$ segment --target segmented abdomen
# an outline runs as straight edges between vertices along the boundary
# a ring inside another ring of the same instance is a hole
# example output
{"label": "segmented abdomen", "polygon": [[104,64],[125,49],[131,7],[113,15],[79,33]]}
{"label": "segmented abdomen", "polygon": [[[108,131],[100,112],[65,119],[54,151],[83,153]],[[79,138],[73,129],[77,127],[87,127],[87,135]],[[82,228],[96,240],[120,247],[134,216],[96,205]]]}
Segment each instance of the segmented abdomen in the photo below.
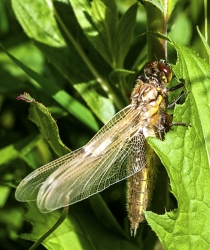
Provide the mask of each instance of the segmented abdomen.
{"label": "segmented abdomen", "polygon": [[146,143],[145,148],[146,146],[146,158],[147,156],[145,168],[143,166],[142,170],[137,173],[129,178],[127,183],[128,187],[127,206],[128,212],[128,216],[130,221],[130,225],[131,235],[135,236],[139,225],[139,223],[143,221],[145,217],[144,214],[148,205],[148,204],[153,186],[156,173],[156,155],[153,149],[145,142]]}

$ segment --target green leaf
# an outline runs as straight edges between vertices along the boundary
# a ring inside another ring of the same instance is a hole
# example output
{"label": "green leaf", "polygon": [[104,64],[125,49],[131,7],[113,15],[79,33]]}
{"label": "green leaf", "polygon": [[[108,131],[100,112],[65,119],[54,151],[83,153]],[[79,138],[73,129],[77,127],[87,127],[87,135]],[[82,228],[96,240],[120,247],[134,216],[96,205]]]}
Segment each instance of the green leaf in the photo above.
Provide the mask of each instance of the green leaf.
{"label": "green leaf", "polygon": [[[33,224],[33,229],[31,233],[29,234],[22,234],[21,237],[27,240],[37,241],[41,235],[42,235],[52,227],[57,221],[59,217],[59,213],[58,211],[50,213],[51,214],[44,214],[40,213],[35,203],[33,202],[29,202],[31,203],[28,203],[29,208],[25,217],[27,220]],[[74,233],[73,228],[74,228],[70,220],[66,219],[62,224],[62,225],[55,230],[44,242],[43,245],[48,249],[57,249],[59,250],[64,249],[68,249],[69,247],[69,242],[71,242],[71,247],[75,249],[82,249],[82,245],[79,240],[76,233]]]}
{"label": "green leaf", "polygon": [[[35,44],[44,54],[48,59],[61,73],[64,77],[68,78],[70,82],[74,82],[75,83],[83,81],[92,77],[91,73],[85,65],[72,43],[67,44],[64,38],[61,34],[55,18],[54,10],[51,5],[49,0],[50,5],[47,4],[47,1],[37,0],[39,1],[33,1],[25,0],[19,1],[14,0],[12,3],[16,16],[23,28],[26,34],[33,40]],[[73,14],[69,5],[63,1],[61,6],[61,3],[58,7],[58,10],[64,21],[70,25],[70,29],[68,31],[72,37],[77,34],[72,27],[78,26],[74,21]],[[84,68],[81,73],[80,67]],[[71,19],[67,19],[68,15]],[[86,49],[87,48],[86,44],[84,45]],[[77,44],[79,47],[79,40]]]}
{"label": "green leaf", "polygon": [[54,83],[50,82],[50,81],[29,68],[23,64],[5,50],[4,50],[11,60],[15,63],[31,77],[38,82],[45,92],[49,95],[71,114],[73,115],[87,125],[94,130],[98,130],[98,125],[96,122],[94,117],[90,111],[84,106],[75,99],[69,95],[69,94]]}
{"label": "green leaf", "polygon": [[89,2],[85,0],[81,1],[82,0],[72,0],[70,2],[74,11],[76,17],[86,36],[96,49],[101,55],[110,65],[114,65],[113,56],[113,41],[117,19],[117,15],[115,3],[114,1],[108,1],[94,0],[92,3],[92,9]]}
{"label": "green leaf", "polygon": [[114,84],[118,83],[119,87],[127,100],[128,104],[130,101],[130,97],[133,86],[133,82],[135,82],[136,78],[136,72],[123,69],[118,69],[114,71],[109,75],[109,78],[113,84]]}
{"label": "green leaf", "polygon": [[[107,228],[101,225],[101,224],[90,210],[86,205],[84,201],[82,207],[79,203],[74,205],[70,206],[69,210],[69,215],[67,219],[42,243],[47,249],[56,250],[64,250],[69,249],[69,245],[73,249],[95,249],[99,250],[114,249],[118,249],[127,250],[125,249],[135,250],[140,249],[130,242],[123,238],[123,237],[113,233],[112,229]],[[59,211],[54,212],[46,214],[40,213],[35,203],[30,202],[28,211],[25,218],[33,224],[33,230],[31,234],[21,234],[22,238],[29,240],[35,241],[55,224],[59,217]]]}
{"label": "green leaf", "polygon": [[[16,15],[27,35],[31,37],[36,45],[44,54],[47,58],[65,78],[74,86],[77,84],[91,81],[96,78],[105,91],[107,95],[112,98],[118,108],[124,107],[123,99],[120,95],[120,91],[114,86],[112,86],[105,80],[108,74],[110,69],[106,63],[87,40],[78,24],[69,4],[65,1],[54,1],[54,5],[53,8],[48,6],[45,2],[41,1],[31,2],[27,0],[23,0],[19,6],[15,0],[13,5]],[[60,36],[60,32],[53,16],[54,14],[65,33],[64,38]],[[85,112],[81,110],[80,115],[84,114],[82,119],[89,120],[93,127],[95,122]],[[59,39],[57,44],[54,44],[54,38],[53,34],[58,34]],[[94,61],[95,66],[91,62],[85,51],[88,51]],[[115,4],[108,1],[107,4],[111,9],[113,11]],[[45,14],[41,16],[37,13],[37,9],[42,9]],[[52,31],[50,35],[46,32],[45,26]],[[94,112],[98,113],[101,111],[96,109],[97,105],[94,105]],[[66,96],[62,96],[61,101],[65,100]],[[113,40],[113,36],[111,33],[110,36]],[[67,45],[64,39],[65,37],[67,41]],[[99,97],[102,101],[103,96]],[[33,12],[29,11],[33,8]],[[103,36],[102,42],[105,38]],[[82,3],[84,6],[85,2]],[[87,10],[88,3],[86,7]]]}
{"label": "green leaf", "polygon": [[7,186],[1,186],[0,184],[0,208],[2,208],[5,204],[9,195],[11,191],[11,188]]}
{"label": "green leaf", "polygon": [[183,13],[177,16],[175,24],[172,26],[170,31],[168,35],[170,38],[171,39],[177,43],[184,45],[188,45],[192,38],[192,29],[193,31],[192,25],[189,20],[188,15],[187,13]]}
{"label": "green leaf", "polygon": [[168,19],[169,19],[175,6],[179,1],[180,0],[170,0],[166,1],[162,0],[164,11],[166,17],[167,15]]}
{"label": "green leaf", "polygon": [[90,197],[89,198],[90,203],[95,214],[98,220],[108,228],[112,228],[113,231],[117,231],[116,232],[124,237],[127,237],[125,231],[122,229],[114,216],[108,208],[106,204],[103,199],[102,199],[100,194],[97,194]]}
{"label": "green leaf", "polygon": [[17,100],[23,100],[27,102],[30,102],[29,117],[32,121],[36,124],[45,140],[49,143],[51,147],[57,155],[58,156],[62,156],[66,154],[70,151],[62,142],[59,136],[58,128],[56,123],[54,119],[52,117],[47,108],[42,104],[35,101],[29,94],[25,93],[24,94],[19,96]]}
{"label": "green leaf", "polygon": [[210,82],[210,69],[204,60],[200,58],[188,48],[174,43],[174,45],[178,53],[178,64],[173,68],[177,78],[184,78],[186,81],[186,87],[189,92],[186,102],[175,109],[174,117],[174,121],[179,122],[184,122],[193,126],[188,128],[180,126],[172,129],[166,136],[165,141],[154,140],[150,140],[151,144],[163,162],[170,178],[172,191],[178,202],[178,209],[160,216],[149,212],[146,213],[146,218],[152,228],[157,234],[165,249],[209,249],[210,243],[208,228],[210,221],[210,185],[209,181],[210,177],[209,165],[210,149],[209,133],[210,101],[210,94],[209,90]]}
{"label": "green leaf", "polygon": [[66,44],[58,28],[57,24],[55,20],[53,11],[48,4],[47,1],[38,0],[34,1],[26,0],[12,0],[12,6],[19,21],[22,25],[27,35],[31,38],[36,38],[36,41],[43,42],[51,46],[56,47],[62,47]]}
{"label": "green leaf", "polygon": [[114,41],[117,18],[116,6],[114,1],[108,1],[94,0],[92,3],[92,19],[95,25],[96,29],[98,33],[98,40],[97,44],[95,41],[94,45],[104,58],[110,65],[114,65],[115,64],[113,56],[113,45]]}
{"label": "green leaf", "polygon": [[209,45],[204,37],[200,31],[198,26],[196,27],[199,35],[202,41],[207,53],[207,54],[210,59],[210,49]]}
{"label": "green leaf", "polygon": [[[111,100],[108,98],[99,93],[100,89],[99,86],[96,81],[92,81],[92,82],[78,84],[74,85],[75,89],[81,94],[88,105],[98,118],[104,123],[108,122],[114,115],[116,112],[115,113],[115,108]],[[98,90],[99,87],[99,91]]]}
{"label": "green leaf", "polygon": [[0,152],[1,157],[0,158],[0,165],[7,163],[12,160],[19,157],[23,157],[31,150],[37,145],[41,138],[40,135],[35,134],[31,134],[31,135],[23,139],[18,141],[17,143],[11,144],[1,149]]}
{"label": "green leaf", "polygon": [[130,46],[133,35],[138,4],[137,3],[133,4],[123,16],[122,16],[118,22],[115,1],[95,0],[92,3],[92,10],[86,1],[72,0],[71,3],[78,21],[83,29],[86,35],[89,40],[97,50],[109,64],[113,69],[119,68],[123,67],[124,60],[126,56]]}
{"label": "green leaf", "polygon": [[124,60],[129,50],[133,36],[134,29],[136,24],[136,15],[138,7],[138,3],[134,3],[122,16],[117,24],[116,33],[114,41],[114,44],[115,48],[113,52],[115,55],[116,64],[116,68],[122,68],[123,66]]}
{"label": "green leaf", "polygon": [[91,21],[89,20],[93,19],[91,17],[91,9],[90,2],[86,0],[73,0],[69,1],[72,7],[78,22],[82,28],[84,32],[87,36],[89,38],[93,37],[97,35],[97,33]]}

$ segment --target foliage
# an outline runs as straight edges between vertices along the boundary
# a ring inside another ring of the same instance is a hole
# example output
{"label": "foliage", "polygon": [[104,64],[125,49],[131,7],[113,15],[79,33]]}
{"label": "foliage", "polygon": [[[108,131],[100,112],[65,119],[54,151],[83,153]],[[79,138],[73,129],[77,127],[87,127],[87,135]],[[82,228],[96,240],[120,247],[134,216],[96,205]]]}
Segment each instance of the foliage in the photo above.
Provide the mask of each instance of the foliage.
{"label": "foliage", "polygon": [[[170,178],[171,194],[167,194],[168,200],[159,201],[167,189],[162,180],[162,168],[159,172],[151,206],[151,211],[164,214],[160,215],[150,212],[146,213],[147,222],[140,225],[137,236],[133,239],[129,235],[129,226],[125,204],[125,182],[116,184],[103,192],[77,204],[72,205],[67,219],[43,244],[48,249],[153,249],[157,241],[156,234],[165,249],[208,249],[210,244],[208,229],[210,215],[209,152],[209,102],[210,71],[205,59],[209,58],[209,46],[202,36],[203,26],[203,1],[142,1],[138,4],[133,0],[122,1],[96,0],[73,0],[47,1],[11,0],[11,6],[3,0],[0,7],[0,41],[3,46],[0,52],[0,105],[1,109],[0,118],[0,167],[1,175],[0,179],[1,239],[1,249],[27,249],[32,243],[18,237],[22,233],[22,238],[35,241],[55,223],[60,211],[42,215],[37,209],[35,203],[30,203],[28,208],[14,199],[15,188],[22,178],[34,169],[67,152],[68,148],[64,144],[73,150],[83,145],[94,135],[96,131],[118,111],[129,103],[129,97],[136,78],[147,60],[151,60],[164,55],[160,48],[160,41],[164,20],[169,19],[168,32],[171,41],[168,45],[168,61],[175,64],[173,70],[176,77],[185,79],[188,93],[185,103],[176,107],[174,113],[174,120],[188,123],[193,127],[175,127],[167,134],[164,142],[153,139],[149,140],[165,167]],[[15,99],[26,91],[29,95],[21,95],[22,102]],[[172,212],[164,213],[165,207]],[[201,32],[197,33],[196,24]]]}

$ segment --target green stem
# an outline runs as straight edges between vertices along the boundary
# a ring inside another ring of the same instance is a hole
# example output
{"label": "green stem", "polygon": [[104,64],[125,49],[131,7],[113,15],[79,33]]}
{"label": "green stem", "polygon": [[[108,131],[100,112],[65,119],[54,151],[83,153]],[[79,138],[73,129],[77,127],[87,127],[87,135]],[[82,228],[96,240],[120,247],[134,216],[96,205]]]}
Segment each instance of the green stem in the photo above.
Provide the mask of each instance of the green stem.
{"label": "green stem", "polygon": [[66,218],[68,213],[69,207],[70,206],[67,206],[63,208],[60,218],[58,220],[51,229],[50,229],[35,242],[29,249],[30,250],[35,250],[47,237],[61,225]]}
{"label": "green stem", "polygon": [[[204,23],[205,35],[205,39],[208,44],[208,21],[207,6],[207,0],[204,0]],[[209,62],[209,66],[210,64],[210,56],[208,56]]]}
{"label": "green stem", "polygon": [[204,0],[204,19],[205,33],[205,37],[207,44],[208,42],[208,26],[207,11],[207,0]]}
{"label": "green stem", "polygon": [[167,35],[167,22],[165,17],[164,19],[164,14],[154,5],[149,2],[143,1],[141,1],[145,9],[147,17],[147,34],[148,54],[148,60],[151,61],[162,59],[167,59],[167,41],[156,36],[151,33],[157,32],[161,34]]}
{"label": "green stem", "polygon": [[84,62],[89,69],[90,71],[96,79],[97,81],[107,93],[110,99],[114,101],[119,110],[125,107],[125,103],[123,100],[123,98],[121,98],[119,92],[116,87],[112,85],[102,77],[99,73],[95,68],[87,56],[82,49],[75,40],[63,22],[55,8],[53,8],[54,14],[58,22],[61,26],[66,35],[73,45]]}

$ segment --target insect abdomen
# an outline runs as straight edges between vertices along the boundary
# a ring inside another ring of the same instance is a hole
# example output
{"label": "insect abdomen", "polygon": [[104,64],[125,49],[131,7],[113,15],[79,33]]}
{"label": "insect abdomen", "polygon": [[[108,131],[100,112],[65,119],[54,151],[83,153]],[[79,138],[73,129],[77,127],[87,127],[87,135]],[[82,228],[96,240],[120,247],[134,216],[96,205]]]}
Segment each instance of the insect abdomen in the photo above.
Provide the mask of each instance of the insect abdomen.
{"label": "insect abdomen", "polygon": [[152,189],[152,185],[153,185],[156,172],[155,161],[156,156],[155,153],[152,148],[148,145],[147,146],[147,163],[145,167],[140,171],[129,178],[128,179],[128,194],[127,203],[128,215],[130,222],[131,231],[131,235],[135,236],[139,225],[139,223],[143,221],[145,217],[144,214],[148,205],[149,200]]}

